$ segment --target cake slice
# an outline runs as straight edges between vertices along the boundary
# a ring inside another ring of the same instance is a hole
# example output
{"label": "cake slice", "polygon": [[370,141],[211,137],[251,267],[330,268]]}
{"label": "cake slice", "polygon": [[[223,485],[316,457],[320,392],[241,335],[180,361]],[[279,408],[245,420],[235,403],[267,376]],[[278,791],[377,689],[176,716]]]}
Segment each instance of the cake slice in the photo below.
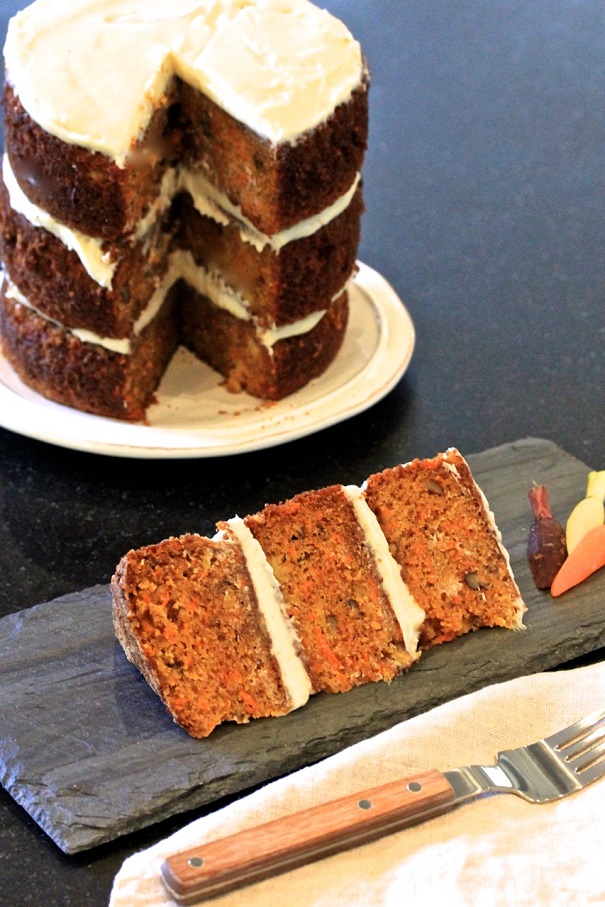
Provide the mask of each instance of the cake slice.
{"label": "cake slice", "polygon": [[[380,556],[358,515],[354,502],[354,493],[338,485],[304,493],[281,505],[268,505],[260,513],[247,517],[244,522],[260,545],[282,591],[287,612],[300,639],[309,672],[315,691],[344,692],[361,683],[390,679],[417,660],[418,629],[424,615],[414,602],[406,601],[411,613],[399,618],[391,602],[389,586],[380,569]],[[394,588],[393,595],[399,603],[405,595],[405,589]]]}
{"label": "cake slice", "polygon": [[451,449],[431,460],[419,460],[372,475],[362,487],[337,485],[300,494],[280,504],[268,504],[258,513],[221,522],[213,540],[191,535],[128,552],[121,561],[112,580],[113,609],[116,634],[126,652],[165,703],[173,718],[195,737],[207,736],[220,722],[281,715],[305,705],[311,693],[340,693],[372,681],[389,681],[415,664],[422,650],[481,627],[521,628],[525,609],[492,514],[462,455]]}
{"label": "cake slice", "polygon": [[195,535],[187,535],[129,552],[118,565],[112,584],[115,632],[127,656],[139,669],[152,688],[160,697],[175,720],[193,737],[205,737],[222,721],[246,722],[251,718],[283,715],[307,700],[311,688],[303,668],[288,670],[287,657],[294,658],[294,636],[282,633],[281,651],[275,656],[265,620],[262,616],[242,548],[234,537],[209,539]]}
{"label": "cake slice", "polygon": [[448,641],[479,627],[520,628],[525,607],[510,569],[509,557],[501,542],[501,535],[484,496],[474,480],[468,465],[457,450],[451,449],[433,459],[413,461],[371,476],[364,485],[364,497],[377,518],[392,553],[400,567],[402,579],[426,615],[419,639],[423,648]]}

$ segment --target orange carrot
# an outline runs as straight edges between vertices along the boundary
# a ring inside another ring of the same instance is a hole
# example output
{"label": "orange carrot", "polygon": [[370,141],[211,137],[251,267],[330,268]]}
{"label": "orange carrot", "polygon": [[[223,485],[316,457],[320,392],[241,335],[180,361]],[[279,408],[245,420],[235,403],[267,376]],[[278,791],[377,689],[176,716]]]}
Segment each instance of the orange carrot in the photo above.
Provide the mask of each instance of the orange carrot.
{"label": "orange carrot", "polygon": [[551,594],[556,597],[583,581],[593,573],[605,565],[605,525],[599,525],[588,531],[577,544],[561,567],[554,580],[551,587]]}
{"label": "orange carrot", "polygon": [[259,711],[260,709],[258,701],[253,697],[245,690],[239,690],[239,697],[242,701],[247,711],[251,714]]}

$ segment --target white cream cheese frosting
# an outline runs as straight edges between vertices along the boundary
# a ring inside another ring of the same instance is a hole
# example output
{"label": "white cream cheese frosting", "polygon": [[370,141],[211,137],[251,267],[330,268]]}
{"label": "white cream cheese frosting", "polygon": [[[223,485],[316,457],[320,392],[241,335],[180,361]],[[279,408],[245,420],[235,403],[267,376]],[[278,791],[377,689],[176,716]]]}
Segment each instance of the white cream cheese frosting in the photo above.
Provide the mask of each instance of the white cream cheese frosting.
{"label": "white cream cheese frosting", "polygon": [[[135,240],[144,240],[161,218],[178,192],[189,192],[197,212],[223,226],[233,223],[237,228],[243,241],[251,243],[259,253],[267,246],[277,253],[290,242],[312,235],[346,210],[352,199],[362,176],[357,174],[350,189],[326,209],[272,236],[261,233],[244,217],[240,208],[233,205],[225,194],[216,189],[201,175],[180,167],[167,170],[158,195],[134,231]],[[102,240],[82,233],[69,227],[29,200],[21,188],[13,171],[7,154],[2,159],[2,174],[12,209],[26,218],[32,226],[43,229],[55,236],[70,250],[75,252],[91,279],[102,287],[111,288],[118,261],[110,257]]]}
{"label": "white cream cheese frosting", "polygon": [[43,229],[55,236],[70,250],[75,252],[92,280],[104,288],[110,288],[117,264],[104,249],[101,241],[66,226],[55,219],[43,209],[31,202],[24,193],[15,177],[6,153],[2,162],[2,175],[9,197],[11,208],[27,219],[32,226]]}
{"label": "white cream cheese frosting", "polygon": [[[239,319],[254,322],[246,301],[225,284],[219,276],[196,264],[190,252],[177,251],[172,254],[163,279],[151,297],[147,305],[133,326],[132,338],[121,338],[104,337],[85,329],[66,327],[54,319],[50,318],[32,304],[5,272],[0,272],[6,282],[5,296],[37,313],[39,316],[74,335],[83,342],[93,344],[123,355],[131,355],[134,340],[157,315],[169,291],[176,281],[182,278],[199,293],[207,297],[213,304]],[[273,347],[281,340],[305,334],[317,326],[328,310],[320,310],[294,322],[279,327],[261,328],[255,322],[255,330],[258,341],[272,354]],[[346,285],[334,298],[338,297],[346,289]]]}
{"label": "white cream cheese frosting", "polygon": [[417,602],[403,580],[400,567],[390,553],[388,543],[376,517],[363,496],[363,488],[353,485],[343,486],[344,493],[353,506],[358,522],[364,533],[366,542],[370,550],[392,609],[399,624],[408,654],[418,656],[419,631],[425,618],[425,612]]}
{"label": "white cream cheese frosting", "polygon": [[308,700],[313,691],[311,681],[299,653],[299,644],[293,627],[287,615],[284,600],[278,583],[261,546],[240,517],[235,517],[228,521],[228,526],[242,548],[257,600],[271,643],[271,650],[277,662],[283,683],[288,693],[292,710],[303,706]]}
{"label": "white cream cheese frosting", "polygon": [[86,0],[38,0],[10,20],[5,47],[6,73],[27,112],[43,129],[61,139],[106,154],[122,167],[134,142],[143,134],[152,114],[176,75],[191,84],[223,109],[272,143],[291,141],[327,119],[338,105],[348,99],[363,77],[363,61],[360,47],[343,23],[307,0]]}

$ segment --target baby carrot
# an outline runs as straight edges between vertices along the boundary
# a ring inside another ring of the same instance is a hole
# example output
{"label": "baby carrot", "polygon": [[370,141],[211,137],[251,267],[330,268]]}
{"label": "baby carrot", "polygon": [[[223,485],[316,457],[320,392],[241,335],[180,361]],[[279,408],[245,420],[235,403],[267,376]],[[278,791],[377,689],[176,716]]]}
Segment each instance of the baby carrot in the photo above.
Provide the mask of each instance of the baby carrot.
{"label": "baby carrot", "polygon": [[556,597],[583,581],[596,571],[605,565],[605,525],[599,525],[589,530],[581,539],[562,565],[554,579],[551,588],[551,594]]}

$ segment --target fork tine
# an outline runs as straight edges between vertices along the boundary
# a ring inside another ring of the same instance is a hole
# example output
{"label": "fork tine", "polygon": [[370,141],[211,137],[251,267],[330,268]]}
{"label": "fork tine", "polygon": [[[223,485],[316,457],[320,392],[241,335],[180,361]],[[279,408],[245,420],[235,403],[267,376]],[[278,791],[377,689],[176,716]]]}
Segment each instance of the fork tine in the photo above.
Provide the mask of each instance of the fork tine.
{"label": "fork tine", "polygon": [[600,709],[583,718],[566,728],[546,738],[545,742],[557,750],[567,746],[576,740],[587,735],[605,721],[605,709]]}
{"label": "fork tine", "polygon": [[586,768],[600,761],[605,754],[605,739],[599,744],[581,752],[578,756],[571,760],[566,760],[576,773],[582,773]]}
{"label": "fork tine", "polygon": [[583,736],[576,739],[566,746],[560,746],[557,748],[560,756],[568,763],[572,764],[583,756],[591,756],[596,748],[602,749],[605,742],[605,724],[602,724]]}
{"label": "fork tine", "polygon": [[[576,769],[578,777],[583,787],[584,786],[601,779],[605,776],[605,759],[601,758],[600,761],[590,761],[586,767]],[[599,749],[601,750],[601,756],[605,755],[605,747],[601,746]]]}

